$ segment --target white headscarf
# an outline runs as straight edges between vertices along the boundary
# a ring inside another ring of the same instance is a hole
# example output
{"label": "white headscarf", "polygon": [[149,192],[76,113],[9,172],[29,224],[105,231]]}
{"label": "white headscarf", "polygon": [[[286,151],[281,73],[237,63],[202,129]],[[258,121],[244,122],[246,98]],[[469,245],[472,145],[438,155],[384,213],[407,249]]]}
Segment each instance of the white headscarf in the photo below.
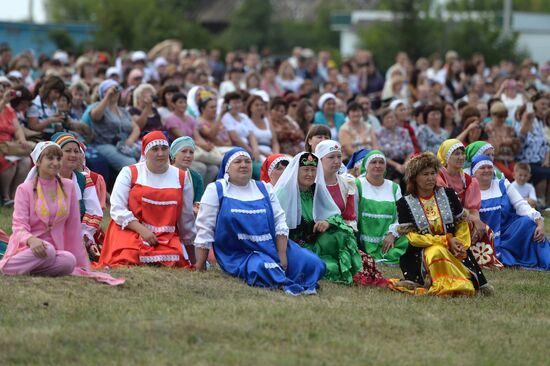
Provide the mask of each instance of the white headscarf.
{"label": "white headscarf", "polygon": [[193,113],[195,118],[198,118],[200,115],[199,109],[196,100],[196,95],[204,88],[201,86],[195,86],[190,89],[190,90],[187,96],[187,105],[189,110]]}
{"label": "white headscarf", "polygon": [[315,155],[320,159],[321,159],[330,153],[334,152],[336,151],[341,152],[341,145],[337,142],[333,140],[324,140],[317,144],[315,151]]}
{"label": "white headscarf", "polygon": [[323,93],[319,99],[318,104],[319,109],[322,110],[325,103],[327,101],[331,99],[335,100],[336,102],[337,98],[333,93]]}
{"label": "white headscarf", "polygon": [[32,161],[34,165],[30,171],[29,172],[25,180],[26,181],[31,180],[36,176],[38,172],[37,167],[36,165],[39,160],[41,155],[45,149],[51,146],[57,146],[60,150],[61,148],[57,143],[49,141],[43,141],[38,143],[37,143],[30,155]]}
{"label": "white headscarf", "polygon": [[[300,160],[304,154],[310,155],[310,153],[301,152],[295,156],[284,171],[274,187],[275,192],[279,200],[280,204],[286,215],[286,221],[289,229],[294,229],[301,223],[301,204],[299,187],[298,182],[298,173]],[[322,165],[320,161],[318,161],[316,173],[315,188],[313,199],[313,218],[315,222],[327,219],[335,215],[339,215],[340,211],[334,202],[326,187]]]}

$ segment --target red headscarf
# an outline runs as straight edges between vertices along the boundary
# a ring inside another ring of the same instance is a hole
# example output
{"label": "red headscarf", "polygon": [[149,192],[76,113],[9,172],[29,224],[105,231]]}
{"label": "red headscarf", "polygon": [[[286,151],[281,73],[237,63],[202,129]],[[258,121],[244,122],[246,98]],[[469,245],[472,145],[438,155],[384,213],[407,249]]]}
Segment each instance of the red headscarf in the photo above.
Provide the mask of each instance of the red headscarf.
{"label": "red headscarf", "polygon": [[262,164],[260,172],[260,180],[269,184],[270,180],[269,176],[279,162],[284,161],[290,162],[290,159],[286,155],[282,154],[273,154],[268,156],[266,160]]}
{"label": "red headscarf", "polygon": [[152,131],[144,136],[142,140],[142,146],[141,151],[142,159],[145,159],[146,154],[152,147],[160,145],[169,146],[168,141],[165,136],[161,131]]}

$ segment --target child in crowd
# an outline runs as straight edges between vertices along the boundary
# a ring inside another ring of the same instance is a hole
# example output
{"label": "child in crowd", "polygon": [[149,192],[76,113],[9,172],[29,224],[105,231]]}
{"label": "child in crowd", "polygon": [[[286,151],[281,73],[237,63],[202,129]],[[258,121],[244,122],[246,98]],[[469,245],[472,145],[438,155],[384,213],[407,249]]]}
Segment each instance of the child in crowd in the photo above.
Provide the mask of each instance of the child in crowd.
{"label": "child in crowd", "polygon": [[537,198],[534,186],[528,182],[531,177],[531,173],[530,164],[520,162],[516,163],[513,171],[514,181],[512,185],[528,203],[531,207],[536,208],[537,204]]}

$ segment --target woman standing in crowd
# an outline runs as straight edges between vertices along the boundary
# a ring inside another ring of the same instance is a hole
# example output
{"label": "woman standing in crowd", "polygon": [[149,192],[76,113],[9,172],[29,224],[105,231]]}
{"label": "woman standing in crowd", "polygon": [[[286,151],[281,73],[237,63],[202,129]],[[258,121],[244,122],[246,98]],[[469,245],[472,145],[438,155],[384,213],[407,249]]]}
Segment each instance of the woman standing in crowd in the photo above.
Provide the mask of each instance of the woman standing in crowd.
{"label": "woman standing in crowd", "polygon": [[267,156],[273,153],[278,155],[280,148],[276,133],[274,133],[274,129],[266,115],[267,112],[266,107],[266,103],[260,95],[253,95],[247,100],[246,113],[253,123],[252,130],[253,135],[256,137],[259,151],[263,156]]}
{"label": "woman standing in crowd", "polygon": [[331,139],[336,140],[338,139],[339,130],[345,121],[345,114],[336,111],[336,96],[331,93],[324,93],[320,98],[318,104],[319,111],[315,112],[314,123],[319,124],[329,127],[331,134]]}
{"label": "woman standing in crowd", "polygon": [[100,101],[93,104],[89,107],[91,111],[90,116],[93,123],[94,142],[96,148],[103,157],[108,161],[110,166],[117,171],[129,165],[135,164],[137,161],[135,157],[128,155],[124,146],[129,147],[135,143],[131,140],[131,135],[134,128],[130,114],[123,108],[119,107],[118,103],[120,98],[120,88],[118,83],[112,79],[107,79],[100,84],[98,88],[98,94]]}
{"label": "woman standing in crowd", "polygon": [[513,79],[508,79],[503,81],[499,90],[496,95],[497,99],[500,95],[500,98],[508,113],[508,116],[515,116],[516,109],[523,105],[525,101],[523,95],[518,92],[519,87],[517,82]]}
{"label": "woman standing in crowd", "polygon": [[273,154],[268,156],[261,166],[260,176],[260,180],[266,183],[270,183],[273,187],[274,186],[288,165],[290,160],[286,155],[282,154]]}
{"label": "woman standing in crowd", "polygon": [[510,181],[513,181],[513,168],[515,157],[521,150],[521,143],[517,136],[513,127],[506,124],[506,118],[508,115],[508,109],[500,102],[494,102],[490,109],[492,120],[485,125],[484,131],[488,137],[488,142],[494,147],[495,151],[494,163],[497,168],[504,173],[505,177]]}
{"label": "woman standing in crowd", "polygon": [[278,77],[277,75],[276,80],[279,87],[283,92],[286,91],[298,92],[299,87],[304,83],[304,79],[296,75],[294,69],[288,61],[283,61],[279,67]]}
{"label": "woman standing in crowd", "polygon": [[374,285],[383,287],[387,286],[387,281],[377,269],[373,259],[366,254],[359,252],[352,228],[344,222],[340,214],[340,210],[333,200],[325,184],[323,170],[318,158],[314,154],[305,152],[296,155],[285,170],[275,186],[275,192],[286,215],[286,222],[290,231],[290,238],[319,256],[327,266],[325,277],[327,280],[349,284]]}
{"label": "woman standing in crowd", "polygon": [[363,109],[360,104],[353,102],[348,106],[347,111],[348,121],[344,123],[340,129],[339,136],[339,141],[342,147],[342,151],[344,154],[344,158],[348,158],[357,150],[361,148],[378,150],[379,148],[378,141],[373,127],[368,123],[364,122],[363,117]]}
{"label": "woman standing in crowd", "polygon": [[300,247],[288,238],[288,227],[285,221],[285,213],[281,208],[270,186],[252,179],[252,159],[248,152],[241,148],[235,148],[225,154],[218,180],[208,186],[202,199],[196,223],[198,232],[194,243],[197,257],[196,267],[204,270],[208,251],[213,247],[217,262],[226,273],[245,281],[248,285],[271,288],[281,288],[286,292],[293,295],[316,293],[317,283],[325,272],[325,265],[316,255]]}
{"label": "woman standing in crowd", "polygon": [[404,236],[400,236],[397,230],[397,215],[396,202],[402,197],[401,190],[398,184],[384,178],[386,169],[386,159],[384,154],[377,150],[371,150],[361,161],[361,170],[367,173],[356,180],[357,190],[355,197],[355,203],[359,235],[361,247],[378,262],[389,264],[399,264],[400,257],[406,250],[408,243]]}
{"label": "woman standing in crowd", "polygon": [[164,266],[190,268],[192,264],[185,258],[182,248],[182,242],[188,249],[192,245],[195,235],[195,228],[193,210],[193,186],[183,171],[169,164],[169,143],[161,131],[154,131],[144,136],[142,146],[142,155],[145,161],[123,168],[116,180],[111,196],[111,217],[99,263],[101,267],[109,266],[159,264]]}
{"label": "woman standing in crowd", "polygon": [[7,275],[20,275],[27,274],[49,276],[71,275],[95,278],[97,281],[115,285],[124,283],[123,279],[115,279],[107,274],[90,271],[90,263],[82,241],[79,206],[74,185],[70,180],[62,178],[58,175],[61,167],[62,151],[58,145],[50,141],[37,143],[31,155],[36,168],[33,178],[20,185],[17,190],[12,224],[13,230],[6,252],[0,263],[0,271]]}
{"label": "woman standing in crowd", "polygon": [[293,156],[303,150],[304,134],[297,124],[286,117],[286,103],[282,98],[276,97],[271,101],[270,110],[270,120],[271,124],[279,142],[280,150],[281,153]]}
{"label": "woman standing in crowd", "polygon": [[449,135],[446,129],[442,128],[442,114],[440,108],[435,105],[427,105],[423,112],[423,117],[426,124],[422,125],[418,128],[417,138],[422,152],[431,151],[435,156],[442,142],[448,139]]}
{"label": "woman standing in crowd", "polygon": [[296,121],[300,127],[305,137],[314,122],[315,111],[313,105],[310,100],[306,99],[302,99],[298,104],[296,115]]}
{"label": "woman standing in crowd", "polygon": [[[489,225],[495,234],[495,243],[496,255],[505,266],[517,266],[527,268],[543,270],[550,270],[550,243],[545,236],[544,220],[540,213],[531,207],[507,180],[494,178],[493,163],[490,158],[484,155],[479,155],[473,159],[471,170],[479,182],[481,190],[481,219]],[[488,260],[493,253],[483,253]]]}
{"label": "woman standing in crowd", "polygon": [[[406,100],[398,99],[391,102],[389,108],[394,111],[397,126],[404,129],[408,132],[415,154],[421,151],[416,137],[416,133],[415,128],[418,127],[411,124],[411,112]],[[424,118],[424,124],[426,121]]]}
{"label": "woman standing in crowd", "polygon": [[380,133],[377,135],[381,150],[385,154],[387,161],[388,174],[387,177],[391,180],[400,180],[403,176],[405,169],[404,164],[409,155],[410,155],[415,151],[409,135],[405,129],[397,126],[397,122],[394,111],[390,109],[386,109],[381,113],[382,127]]}
{"label": "woman standing in crowd", "polygon": [[[12,207],[14,202],[13,199],[17,188],[24,180],[30,168],[30,159],[24,154],[28,154],[33,148],[32,143],[27,142],[23,129],[20,124],[15,111],[10,105],[10,100],[22,97],[23,92],[19,89],[11,90],[0,84],[0,206]],[[18,156],[13,156],[14,150],[18,150]],[[20,97],[17,97],[17,92],[21,93]],[[26,94],[30,93],[25,88]]]}
{"label": "woman standing in crowd", "polygon": [[429,294],[441,296],[451,296],[460,295],[473,296],[477,290],[490,295],[492,291],[469,249],[471,243],[468,225],[465,219],[466,214],[456,194],[452,189],[437,187],[436,180],[439,164],[436,157],[432,153],[426,152],[412,158],[407,165],[406,176],[408,194],[397,201],[397,207],[400,232],[405,235],[409,243],[407,250],[401,257],[400,264],[405,280],[395,284],[398,289],[405,288],[417,294]]}
{"label": "woman standing in crowd", "polygon": [[[89,254],[90,260],[95,261],[99,259],[101,244],[96,242],[96,234],[100,227],[101,222],[103,218],[103,211],[94,184],[89,175],[86,175],[78,171],[83,158],[83,153],[80,143],[73,134],[62,132],[58,132],[52,136],[51,141],[60,146],[63,154],[61,161],[60,172],[60,176],[73,182],[76,192],[76,196],[79,203],[84,245]],[[31,173],[28,179],[33,178]]]}
{"label": "woman standing in crowd", "polygon": [[48,139],[56,132],[61,130],[63,117],[58,113],[55,103],[65,89],[65,85],[62,79],[56,76],[49,76],[44,80],[39,89],[39,93],[33,101],[32,104],[27,113],[28,123],[28,127],[32,130],[42,132],[42,139]]}

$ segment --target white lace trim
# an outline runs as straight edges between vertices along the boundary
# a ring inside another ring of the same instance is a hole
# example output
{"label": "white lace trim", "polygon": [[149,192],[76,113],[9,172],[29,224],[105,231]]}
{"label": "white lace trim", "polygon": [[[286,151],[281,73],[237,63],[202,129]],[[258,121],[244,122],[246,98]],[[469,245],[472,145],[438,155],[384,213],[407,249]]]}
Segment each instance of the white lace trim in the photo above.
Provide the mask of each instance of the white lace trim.
{"label": "white lace trim", "polygon": [[233,213],[252,214],[264,214],[267,212],[266,209],[247,210],[243,209],[231,209],[232,214]]}
{"label": "white lace trim", "polygon": [[500,205],[499,205],[492,207],[482,208],[478,211],[480,212],[490,212],[494,211],[501,210],[502,206]]}
{"label": "white lace trim", "polygon": [[367,217],[377,219],[393,219],[394,217],[393,215],[385,214],[376,214],[367,212],[363,212],[362,215],[363,217]]}
{"label": "white lace trim", "polygon": [[155,226],[145,223],[141,224],[154,233],[158,233],[175,232],[176,228],[175,226],[160,226],[162,227]]}
{"label": "white lace trim", "polygon": [[192,244],[197,248],[207,249],[211,249],[212,247],[212,243],[198,243],[196,242]]}
{"label": "white lace trim", "polygon": [[361,241],[364,241],[372,243],[378,243],[384,239],[384,237],[382,236],[375,236],[361,235],[360,238]]}
{"label": "white lace trim", "polygon": [[156,255],[152,256],[140,256],[140,262],[143,263],[151,263],[169,261],[177,261],[181,258],[180,257],[179,255]]}
{"label": "white lace trim", "polygon": [[120,225],[122,230],[124,230],[132,221],[136,221],[137,219],[132,215],[133,216],[129,217],[123,221],[121,225]]}
{"label": "white lace trim", "polygon": [[262,242],[272,240],[272,238],[271,234],[255,235],[250,235],[242,233],[238,233],[238,239],[241,240],[249,240],[255,242]]}
{"label": "white lace trim", "polygon": [[285,229],[281,229],[276,231],[276,235],[280,235],[284,236],[288,238],[289,234],[289,229],[287,228]]}
{"label": "white lace trim", "polygon": [[141,199],[145,202],[155,205],[165,206],[172,205],[177,205],[177,201],[158,201],[152,200],[144,197]]}
{"label": "white lace trim", "polygon": [[280,267],[277,263],[273,262],[264,262],[264,268],[269,269],[280,269]]}
{"label": "white lace trim", "polygon": [[500,231],[496,231],[498,232],[493,232],[493,236],[496,237],[500,237],[501,233]]}

